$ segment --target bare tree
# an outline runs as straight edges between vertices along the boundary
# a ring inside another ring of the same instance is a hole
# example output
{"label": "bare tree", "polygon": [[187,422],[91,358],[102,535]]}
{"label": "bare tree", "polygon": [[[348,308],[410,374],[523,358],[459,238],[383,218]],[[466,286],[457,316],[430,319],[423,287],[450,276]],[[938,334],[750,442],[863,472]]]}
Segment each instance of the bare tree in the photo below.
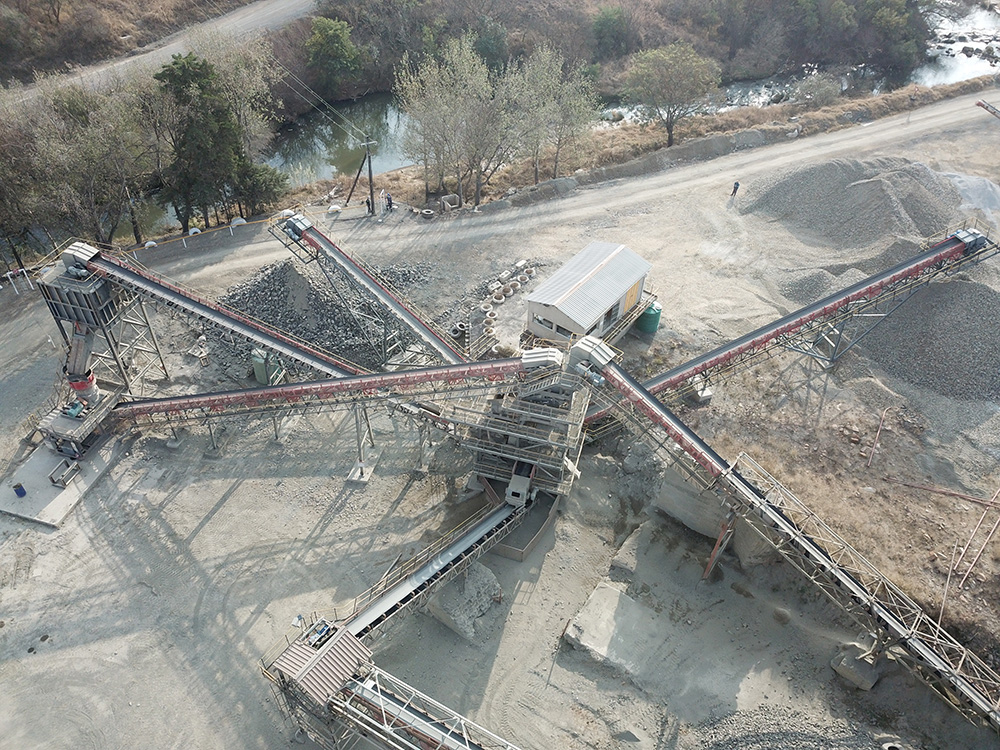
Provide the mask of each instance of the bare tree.
{"label": "bare tree", "polygon": [[658,121],[667,129],[669,147],[674,143],[674,128],[680,120],[698,111],[703,106],[704,98],[720,84],[720,72],[718,64],[712,59],[700,56],[689,44],[678,42],[663,48],[644,51],[635,55],[628,71],[626,82],[626,95],[637,107],[640,114],[647,120]]}

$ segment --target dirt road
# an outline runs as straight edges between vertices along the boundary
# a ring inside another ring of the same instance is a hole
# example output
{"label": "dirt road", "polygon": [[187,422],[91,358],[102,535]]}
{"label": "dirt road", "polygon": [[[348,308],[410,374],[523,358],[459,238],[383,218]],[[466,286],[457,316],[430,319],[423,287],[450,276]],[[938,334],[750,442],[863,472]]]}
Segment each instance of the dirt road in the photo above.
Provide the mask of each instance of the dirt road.
{"label": "dirt road", "polygon": [[[136,51],[131,55],[80,68],[65,76],[65,80],[73,80],[81,83],[96,84],[112,72],[124,71],[135,65],[152,67],[164,64],[175,54],[184,54],[189,50],[188,41],[191,34],[201,31],[216,31],[237,36],[280,29],[295,20],[312,12],[315,7],[315,0],[260,0],[254,3],[237,9],[219,17],[193,24],[184,29]],[[26,86],[21,92],[30,94],[33,86]]]}

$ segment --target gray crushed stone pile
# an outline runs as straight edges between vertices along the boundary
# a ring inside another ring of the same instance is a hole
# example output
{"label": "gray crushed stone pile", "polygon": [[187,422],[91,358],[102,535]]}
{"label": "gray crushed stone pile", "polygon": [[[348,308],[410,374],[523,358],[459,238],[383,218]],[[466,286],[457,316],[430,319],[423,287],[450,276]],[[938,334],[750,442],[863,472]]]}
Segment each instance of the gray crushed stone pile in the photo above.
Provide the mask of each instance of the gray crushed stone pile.
{"label": "gray crushed stone pile", "polygon": [[[247,280],[230,288],[219,300],[221,304],[239,311],[312,345],[341,356],[365,368],[374,369],[378,364],[357,323],[346,310],[323,272],[314,265],[304,265],[293,260],[282,260],[264,267]],[[425,278],[428,271],[427,264],[404,265],[397,264],[375,270],[396,289],[401,291]],[[230,344],[223,336],[215,334],[219,356],[235,374],[249,367],[249,351],[245,344]],[[316,377],[308,371],[299,373],[307,377]]]}
{"label": "gray crushed stone pile", "polygon": [[881,746],[870,733],[832,718],[818,724],[815,716],[775,706],[767,706],[748,711],[738,711],[699,728],[699,736],[703,750],[815,750],[877,750]]}
{"label": "gray crushed stone pile", "polygon": [[751,213],[775,219],[795,234],[805,238],[836,238],[829,251],[834,255],[837,248],[862,248],[882,243],[885,238],[900,237],[922,238],[941,231],[954,221],[963,199],[952,181],[921,164],[898,158],[881,158],[865,161],[840,159],[806,167],[777,171],[750,187],[740,209],[741,213]]}

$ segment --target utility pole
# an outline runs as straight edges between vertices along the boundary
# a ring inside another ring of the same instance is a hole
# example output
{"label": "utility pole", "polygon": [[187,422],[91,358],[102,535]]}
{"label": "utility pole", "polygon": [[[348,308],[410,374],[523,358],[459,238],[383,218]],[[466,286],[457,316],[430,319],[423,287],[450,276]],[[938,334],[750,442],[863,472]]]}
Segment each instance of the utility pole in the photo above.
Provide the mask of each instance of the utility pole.
{"label": "utility pole", "polygon": [[364,145],[366,150],[366,157],[368,165],[369,189],[369,194],[373,216],[375,212],[375,203],[372,168],[372,163],[370,147],[377,144],[366,135],[366,141]]}
{"label": "utility pole", "polygon": [[372,214],[374,214],[375,206],[372,166],[371,147],[377,145],[376,141],[372,140],[366,135],[366,141],[362,144],[365,149],[365,156],[359,167],[353,183],[345,202],[345,206],[349,205],[350,201],[361,175],[366,162],[368,167],[369,187],[369,204]]}

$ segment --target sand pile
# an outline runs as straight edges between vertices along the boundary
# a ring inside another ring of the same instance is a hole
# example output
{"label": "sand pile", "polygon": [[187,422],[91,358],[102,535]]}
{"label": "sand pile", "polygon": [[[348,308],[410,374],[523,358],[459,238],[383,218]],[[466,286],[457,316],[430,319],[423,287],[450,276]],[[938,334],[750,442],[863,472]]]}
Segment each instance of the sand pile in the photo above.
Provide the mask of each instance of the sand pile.
{"label": "sand pile", "polygon": [[868,161],[850,160],[835,160],[816,165],[775,172],[752,186],[740,211],[779,221],[808,244],[822,242],[832,250],[862,248],[883,244],[887,238],[906,237],[917,240],[942,231],[956,219],[961,196],[952,182],[922,164],[898,158],[881,158]]}

